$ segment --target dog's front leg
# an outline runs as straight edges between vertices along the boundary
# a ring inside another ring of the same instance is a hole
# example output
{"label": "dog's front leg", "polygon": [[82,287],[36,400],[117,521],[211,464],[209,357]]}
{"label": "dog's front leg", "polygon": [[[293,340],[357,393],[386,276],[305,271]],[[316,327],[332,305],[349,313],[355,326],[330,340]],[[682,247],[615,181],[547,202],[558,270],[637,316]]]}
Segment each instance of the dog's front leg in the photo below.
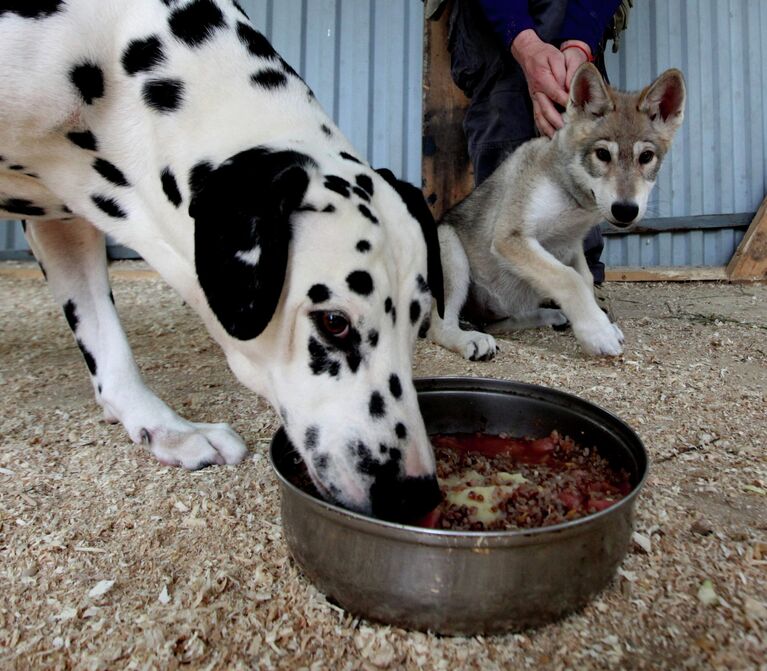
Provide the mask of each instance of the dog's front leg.
{"label": "dog's front leg", "polygon": [[162,463],[196,469],[212,464],[237,463],[244,457],[246,449],[241,439],[225,424],[193,424],[180,417],[145,386],[131,353],[111,297],[106,266],[104,235],[83,218],[69,221],[29,222],[26,231],[31,248],[43,268],[55,298],[63,306],[66,318],[88,366],[97,402],[103,407],[105,419],[122,423],[135,443],[148,443],[155,455]]}
{"label": "dog's front leg", "polygon": [[525,280],[543,297],[556,301],[571,323],[575,336],[587,352],[594,355],[618,355],[622,352],[623,334],[598,307],[593,292],[593,283],[588,283],[581,272],[560,262],[535,239],[520,235],[508,235],[494,239],[491,251],[508,270]]}
{"label": "dog's front leg", "polygon": [[470,283],[470,266],[463,245],[452,227],[448,225],[441,225],[438,230],[441,260],[443,271],[445,304],[444,318],[440,317],[435,306],[433,307],[428,335],[434,342],[471,360],[488,360],[494,357],[497,350],[495,339],[490,335],[476,331],[465,331],[460,328],[459,320],[461,311],[466,301]]}

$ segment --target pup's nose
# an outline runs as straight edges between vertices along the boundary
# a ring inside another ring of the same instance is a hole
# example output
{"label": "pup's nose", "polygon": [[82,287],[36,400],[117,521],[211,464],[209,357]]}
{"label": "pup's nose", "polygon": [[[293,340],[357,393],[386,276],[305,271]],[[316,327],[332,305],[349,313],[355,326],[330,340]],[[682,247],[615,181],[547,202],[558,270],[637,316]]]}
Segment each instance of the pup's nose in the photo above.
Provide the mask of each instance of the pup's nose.
{"label": "pup's nose", "polygon": [[637,204],[631,202],[621,201],[617,201],[612,204],[611,209],[612,214],[618,222],[628,224],[634,221],[638,214],[639,208]]}
{"label": "pup's nose", "polygon": [[373,515],[377,518],[395,522],[410,522],[423,517],[437,506],[441,499],[441,493],[435,476],[409,477],[395,479],[382,474],[374,482],[370,489]]}

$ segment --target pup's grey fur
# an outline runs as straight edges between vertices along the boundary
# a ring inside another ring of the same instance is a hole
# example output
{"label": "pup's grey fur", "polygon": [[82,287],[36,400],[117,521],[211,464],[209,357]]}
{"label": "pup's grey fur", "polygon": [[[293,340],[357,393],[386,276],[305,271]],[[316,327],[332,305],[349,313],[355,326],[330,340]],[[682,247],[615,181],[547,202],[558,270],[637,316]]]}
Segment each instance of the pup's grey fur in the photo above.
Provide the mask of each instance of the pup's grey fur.
{"label": "pup's grey fur", "polygon": [[[552,139],[536,138],[520,147],[464,201],[447,213],[440,227],[440,243],[445,279],[445,320],[434,312],[429,336],[437,343],[470,359],[492,358],[497,348],[492,335],[459,329],[459,314],[478,324],[486,324],[489,332],[563,324],[569,321],[576,337],[586,351],[594,355],[619,355],[622,351],[623,333],[599,308],[593,293],[593,279],[583,254],[582,241],[589,229],[605,220],[622,230],[642,219],[661,163],[683,118],[685,87],[681,71],[668,69],[654,83],[639,93],[623,93],[607,87],[594,65],[584,64],[573,77],[564,126]],[[561,309],[541,307],[544,302],[554,300]]]}

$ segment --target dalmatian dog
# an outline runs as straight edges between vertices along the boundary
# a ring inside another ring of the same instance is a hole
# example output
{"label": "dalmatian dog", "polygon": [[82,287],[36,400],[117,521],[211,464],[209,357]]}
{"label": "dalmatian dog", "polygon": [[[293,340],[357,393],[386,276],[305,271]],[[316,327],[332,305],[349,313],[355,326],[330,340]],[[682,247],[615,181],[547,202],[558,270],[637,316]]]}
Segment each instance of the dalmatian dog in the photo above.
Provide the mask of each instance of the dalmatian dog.
{"label": "dalmatian dog", "polygon": [[147,444],[158,461],[190,469],[241,462],[247,452],[242,439],[226,424],[196,424],[178,415],[143,384],[111,299],[105,257],[105,234],[138,251],[201,317],[238,380],[273,404],[320,492],[328,499],[352,509],[388,519],[415,517],[433,508],[439,499],[433,454],[419,410],[411,372],[414,342],[442,289],[436,228],[418,189],[366,164],[323,111],[309,88],[252,25],[237,3],[225,0],[5,0],[0,7],[0,216],[25,219],[27,238],[81,350],[106,421],[121,422],[133,442]]}

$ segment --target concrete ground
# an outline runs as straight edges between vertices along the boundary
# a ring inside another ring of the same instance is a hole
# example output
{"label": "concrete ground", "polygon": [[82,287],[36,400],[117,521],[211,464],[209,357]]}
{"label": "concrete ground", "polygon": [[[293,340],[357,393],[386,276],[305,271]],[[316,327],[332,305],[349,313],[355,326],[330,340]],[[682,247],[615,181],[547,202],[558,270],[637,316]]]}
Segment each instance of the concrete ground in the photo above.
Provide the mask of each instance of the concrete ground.
{"label": "concrete ground", "polygon": [[104,424],[93,401],[85,368],[61,312],[28,265],[0,264],[0,380],[4,401],[0,407],[0,668],[154,669],[193,668],[369,669],[767,669],[767,286],[711,284],[613,284],[606,287],[627,341],[623,357],[593,360],[582,355],[570,332],[521,332],[504,339],[499,357],[491,363],[470,363],[421,340],[415,356],[415,374],[491,376],[548,385],[575,393],[618,414],[639,432],[651,455],[651,475],[638,503],[635,543],[613,583],[582,611],[541,629],[493,637],[442,637],[376,625],[353,618],[325,600],[290,560],[281,532],[278,488],[265,456],[267,444],[278,423],[272,410],[233,379],[222,356],[189,309],[158,278],[133,272],[137,264],[122,264],[113,284],[115,299],[137,359],[150,386],[173,407],[194,421],[227,421],[245,438],[252,452],[241,466],[189,473],[157,464],[143,447],[132,445],[120,426]]}

